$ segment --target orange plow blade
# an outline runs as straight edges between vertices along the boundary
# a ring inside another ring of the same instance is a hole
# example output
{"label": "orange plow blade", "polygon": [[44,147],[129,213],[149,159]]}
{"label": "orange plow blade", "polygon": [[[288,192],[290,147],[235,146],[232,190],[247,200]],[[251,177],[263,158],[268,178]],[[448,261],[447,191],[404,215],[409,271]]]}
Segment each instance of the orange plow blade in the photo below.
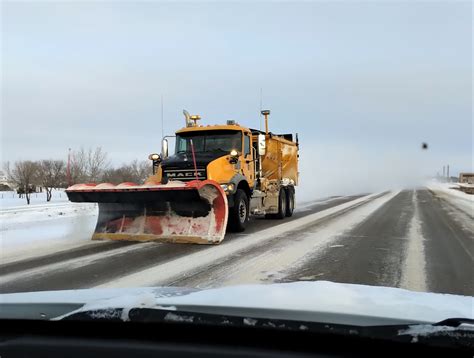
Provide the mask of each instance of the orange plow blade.
{"label": "orange plow blade", "polygon": [[185,183],[177,181],[171,181],[167,184],[153,184],[137,185],[133,183],[124,183],[117,185],[107,183],[99,184],[77,184],[70,187],[66,190],[69,200],[73,202],[97,202],[99,207],[98,221],[92,239],[97,240],[104,239],[134,241],[155,241],[179,243],[218,244],[224,239],[227,224],[228,208],[226,195],[218,183],[211,180],[196,180]]}

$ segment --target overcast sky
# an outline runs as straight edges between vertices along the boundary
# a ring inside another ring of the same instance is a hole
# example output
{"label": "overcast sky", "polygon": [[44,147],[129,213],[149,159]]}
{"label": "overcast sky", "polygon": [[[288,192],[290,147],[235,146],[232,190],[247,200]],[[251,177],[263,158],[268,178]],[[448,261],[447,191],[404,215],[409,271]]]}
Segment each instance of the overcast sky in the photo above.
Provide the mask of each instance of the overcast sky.
{"label": "overcast sky", "polygon": [[[170,134],[184,124],[182,109],[201,115],[203,125],[234,119],[246,126],[259,127],[260,87],[263,91],[263,107],[271,109],[270,127],[273,132],[299,132],[301,144],[301,170],[306,186],[315,181],[344,187],[344,191],[373,189],[363,183],[387,181],[387,177],[406,180],[441,171],[443,164],[450,164],[452,172],[473,170],[472,86],[472,11],[470,2],[377,2],[233,3],[98,2],[8,2],[2,1],[1,161],[24,159],[66,158],[68,148],[103,146],[114,164],[147,157],[148,153],[158,151],[161,134],[161,94],[164,98],[165,133]],[[429,151],[421,151],[422,141],[429,143]]]}

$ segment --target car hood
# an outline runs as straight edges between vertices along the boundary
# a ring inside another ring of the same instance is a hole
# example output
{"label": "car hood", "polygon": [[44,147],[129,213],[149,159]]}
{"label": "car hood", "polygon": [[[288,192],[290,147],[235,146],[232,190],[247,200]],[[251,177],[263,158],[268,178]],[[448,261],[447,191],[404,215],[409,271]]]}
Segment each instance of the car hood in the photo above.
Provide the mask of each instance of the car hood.
{"label": "car hood", "polygon": [[149,308],[188,311],[279,319],[290,319],[315,322],[338,323],[360,325],[374,325],[424,323],[433,323],[452,317],[473,318],[474,297],[445,294],[413,292],[404,289],[337,283],[325,281],[233,286],[203,290],[173,287],[158,287],[111,289],[88,289],[4,294],[0,295],[0,318],[45,319],[62,318],[77,312],[112,308],[124,308],[122,319],[127,320],[127,312],[133,308]]}

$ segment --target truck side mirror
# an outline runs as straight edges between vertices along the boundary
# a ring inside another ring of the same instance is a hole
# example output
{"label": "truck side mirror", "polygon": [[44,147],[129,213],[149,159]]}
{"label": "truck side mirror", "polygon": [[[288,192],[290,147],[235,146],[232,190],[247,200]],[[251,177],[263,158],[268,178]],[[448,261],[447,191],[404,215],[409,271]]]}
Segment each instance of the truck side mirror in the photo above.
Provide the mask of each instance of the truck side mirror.
{"label": "truck side mirror", "polygon": [[258,137],[258,155],[261,156],[265,155],[266,147],[265,139],[265,135],[261,134],[259,134]]}
{"label": "truck side mirror", "polygon": [[163,139],[162,141],[161,156],[162,159],[166,159],[168,156],[168,141],[167,139]]}

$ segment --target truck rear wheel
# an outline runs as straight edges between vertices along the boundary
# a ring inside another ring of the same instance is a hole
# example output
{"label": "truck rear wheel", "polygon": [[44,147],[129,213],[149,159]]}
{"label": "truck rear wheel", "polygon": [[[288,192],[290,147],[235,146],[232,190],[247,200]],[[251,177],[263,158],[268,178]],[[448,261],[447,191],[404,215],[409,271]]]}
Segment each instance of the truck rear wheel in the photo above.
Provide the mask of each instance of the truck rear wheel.
{"label": "truck rear wheel", "polygon": [[286,217],[291,217],[293,214],[294,209],[295,205],[295,192],[293,187],[288,187],[286,190],[287,197],[286,208]]}
{"label": "truck rear wheel", "polygon": [[265,218],[272,219],[282,219],[285,217],[287,208],[287,196],[285,188],[281,187],[279,194],[278,203],[278,212],[274,214],[267,214],[266,213]]}
{"label": "truck rear wheel", "polygon": [[228,225],[230,230],[236,232],[240,232],[244,231],[249,217],[249,201],[247,195],[244,190],[238,189],[234,196],[234,205],[229,211]]}
{"label": "truck rear wheel", "polygon": [[279,194],[279,201],[278,212],[275,216],[276,219],[282,219],[284,218],[286,214],[287,200],[287,196],[285,188],[281,188]]}

